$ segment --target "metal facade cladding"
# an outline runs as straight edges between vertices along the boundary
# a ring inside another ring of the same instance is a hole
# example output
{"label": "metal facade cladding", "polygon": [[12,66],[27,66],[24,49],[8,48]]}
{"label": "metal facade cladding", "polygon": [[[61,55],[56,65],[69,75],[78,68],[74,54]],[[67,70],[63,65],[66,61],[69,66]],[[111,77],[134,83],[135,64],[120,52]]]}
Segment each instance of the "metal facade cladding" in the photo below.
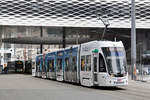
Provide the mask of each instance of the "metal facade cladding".
{"label": "metal facade cladding", "polygon": [[[129,28],[131,27],[130,16],[131,0],[0,0],[0,25],[13,25],[22,26],[20,25],[27,26],[53,26],[80,27],[104,27],[102,21],[98,20],[98,16],[105,20],[108,19],[110,24],[110,27],[115,28]],[[136,18],[137,28],[150,28],[150,0],[136,0]]]}

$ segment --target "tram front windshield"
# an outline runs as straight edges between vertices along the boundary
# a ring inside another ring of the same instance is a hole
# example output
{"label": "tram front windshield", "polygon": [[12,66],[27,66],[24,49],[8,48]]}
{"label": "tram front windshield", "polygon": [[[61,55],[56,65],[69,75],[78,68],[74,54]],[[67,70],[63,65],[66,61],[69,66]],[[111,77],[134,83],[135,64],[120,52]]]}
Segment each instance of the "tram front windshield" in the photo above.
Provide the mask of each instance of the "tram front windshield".
{"label": "tram front windshield", "polygon": [[107,68],[110,75],[112,75],[112,74],[116,76],[121,76],[125,74],[126,74],[126,62],[125,51],[123,47],[104,47],[106,48],[102,48],[106,61],[107,65],[108,68]]}

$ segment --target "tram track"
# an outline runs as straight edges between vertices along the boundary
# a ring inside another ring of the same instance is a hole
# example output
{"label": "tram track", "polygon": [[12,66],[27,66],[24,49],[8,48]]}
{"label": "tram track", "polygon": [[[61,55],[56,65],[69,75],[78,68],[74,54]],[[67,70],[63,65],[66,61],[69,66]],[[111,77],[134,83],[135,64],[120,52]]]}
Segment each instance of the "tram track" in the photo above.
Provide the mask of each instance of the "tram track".
{"label": "tram track", "polygon": [[[111,88],[104,87],[106,88],[99,87],[95,88],[90,88],[81,86],[78,84],[75,85],[75,84],[63,82],[59,82],[50,80],[53,84],[63,86],[66,88],[71,88],[76,89],[81,91],[92,92],[90,91],[95,92],[95,91],[98,92],[102,93],[102,92],[106,95],[110,95],[110,93],[113,97],[115,95],[116,98],[117,96],[117,94],[120,93],[120,94],[125,96],[128,97],[129,95],[133,97],[133,98],[136,97],[136,98],[138,97],[142,98],[140,97],[148,98],[146,99],[150,98],[150,97],[149,93],[144,91],[145,90],[141,90],[141,88],[136,89],[135,87],[130,87],[132,86],[128,87],[129,86],[125,87]],[[147,90],[148,92],[148,89]]]}
{"label": "tram track", "polygon": [[128,90],[130,91],[115,91],[117,92],[125,94],[127,94],[127,96],[131,95],[137,97],[143,97],[149,99],[150,97],[150,96],[147,96],[150,94],[146,94],[138,91]]}
{"label": "tram track", "polygon": [[[150,96],[148,92],[140,91],[139,91],[135,89],[122,88],[116,89],[112,88],[114,89],[109,88],[109,90],[107,87],[105,91],[105,88],[100,89],[102,88],[96,88],[98,89],[94,88],[90,88],[84,87],[77,85],[70,84],[66,83],[62,83],[58,85],[62,85],[68,88],[72,88],[77,89],[84,92],[86,91],[87,92],[95,92],[106,95],[113,96],[119,99],[124,100],[132,100],[136,98],[138,98],[135,100],[142,100],[142,98],[146,98],[146,100],[149,100]],[[125,99],[122,97],[126,97]]]}
{"label": "tram track", "polygon": [[[142,89],[134,89],[130,87],[120,88],[121,87],[114,89],[115,88],[110,89],[112,88],[100,88],[102,87],[95,89],[97,88],[88,88],[80,86],[77,87],[75,86],[68,86],[72,88],[73,87],[74,88],[75,87],[77,88],[76,89],[80,88],[80,90],[88,92],[92,92],[90,91],[94,92],[101,93],[101,94],[113,96],[119,98],[117,99],[125,100],[130,100],[131,99],[132,100],[136,98],[138,98],[135,100],[143,100],[142,98],[146,98],[144,100],[148,100],[149,100],[150,96],[148,92],[142,91],[140,90]],[[127,97],[124,99],[123,98],[123,97]]]}
{"label": "tram track", "polygon": [[[145,92],[150,90],[146,89],[148,90],[143,90],[140,88],[136,89],[134,88],[130,89],[132,88],[127,88],[127,90],[129,90],[133,91],[137,93],[138,91],[138,93],[147,94],[147,93],[150,94],[147,92]],[[140,90],[140,91],[139,92],[139,90]]]}
{"label": "tram track", "polygon": [[[110,92],[108,90],[106,92],[112,93],[112,94],[117,96],[117,95],[120,96],[120,95],[124,95],[126,98],[131,98],[132,97],[134,99],[137,98],[137,100],[141,100],[142,99],[143,100],[142,98],[145,98],[146,100],[149,100],[150,96],[148,91],[146,93],[145,91],[141,91],[142,88],[139,89],[133,89],[132,87],[126,87],[126,88],[124,88],[124,90],[114,90],[112,92]],[[117,94],[120,93],[120,95]],[[141,98],[141,99],[140,98]]]}
{"label": "tram track", "polygon": [[132,90],[133,89],[129,90],[131,89],[120,90],[116,90],[112,89],[114,90],[109,89],[111,90],[106,89],[108,90],[100,89],[94,89],[93,93],[94,92],[102,94],[109,96],[112,96],[118,98],[120,100],[135,100],[133,99],[139,100],[143,100],[143,98],[146,98],[144,100],[149,100],[150,96],[149,97],[149,93],[142,93],[138,91]]}
{"label": "tram track", "polygon": [[[90,88],[82,86],[78,84],[74,84],[66,82],[59,82],[51,80],[45,80],[57,86],[60,85],[58,86],[62,86],[67,89],[75,89],[75,90],[89,93],[94,92],[92,93],[100,94],[98,93],[108,96],[112,96],[118,98],[120,100],[132,100],[134,99],[139,100],[143,100],[142,98],[146,98],[144,100],[149,100],[150,96],[148,91],[150,90],[149,88],[137,87],[133,85],[130,85],[122,87],[111,88],[103,87],[105,88],[101,87],[98,87]],[[44,80],[46,79],[41,79]],[[140,86],[139,84],[138,86]]]}

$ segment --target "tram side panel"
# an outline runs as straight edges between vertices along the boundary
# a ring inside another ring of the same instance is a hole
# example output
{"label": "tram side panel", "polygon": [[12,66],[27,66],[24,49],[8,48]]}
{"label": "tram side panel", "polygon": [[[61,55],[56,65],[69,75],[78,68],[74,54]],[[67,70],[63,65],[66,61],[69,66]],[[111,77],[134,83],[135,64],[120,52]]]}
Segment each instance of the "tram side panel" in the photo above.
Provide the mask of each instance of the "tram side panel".
{"label": "tram side panel", "polygon": [[78,57],[79,51],[78,47],[75,48],[73,48],[72,51],[72,55],[71,59],[72,65],[72,82],[74,82],[78,83],[79,82],[78,71],[79,73],[78,64],[79,55]]}
{"label": "tram side panel", "polygon": [[122,42],[102,41],[94,41],[92,42],[81,44],[80,59],[81,63],[79,64],[81,65],[80,70],[80,79],[81,85],[88,86],[95,86],[93,85],[102,86],[114,86],[127,85],[128,83],[127,73],[125,69],[126,69],[126,61],[124,49]]}
{"label": "tram side panel", "polygon": [[46,78],[47,74],[47,66],[45,66],[45,54],[43,54],[42,57],[42,78]]}
{"label": "tram side panel", "polygon": [[70,68],[71,70],[70,65],[70,49],[66,49],[64,53],[64,80],[67,82],[71,82],[70,75]]}
{"label": "tram side panel", "polygon": [[79,74],[78,76],[79,70],[78,66],[79,52],[79,47],[70,47],[72,48],[68,48],[64,50],[64,81],[76,83],[79,83]]}
{"label": "tram side panel", "polygon": [[[97,47],[97,44],[92,42],[93,43],[87,43],[81,44],[80,53],[80,81],[81,85],[85,86],[89,86],[90,87],[94,85],[93,80],[94,82],[93,78],[94,80],[93,76],[94,78],[93,74],[94,76],[93,71],[93,57],[92,50]],[[98,64],[98,61],[95,63]]]}
{"label": "tram side panel", "polygon": [[47,73],[49,73],[49,69],[48,60],[49,53],[45,55],[45,62],[44,60],[45,65],[44,63],[46,70],[46,78],[49,78],[49,74]]}
{"label": "tram side panel", "polygon": [[46,68],[47,66],[47,78],[52,79],[56,79],[56,52],[54,52],[46,54],[45,63]]}

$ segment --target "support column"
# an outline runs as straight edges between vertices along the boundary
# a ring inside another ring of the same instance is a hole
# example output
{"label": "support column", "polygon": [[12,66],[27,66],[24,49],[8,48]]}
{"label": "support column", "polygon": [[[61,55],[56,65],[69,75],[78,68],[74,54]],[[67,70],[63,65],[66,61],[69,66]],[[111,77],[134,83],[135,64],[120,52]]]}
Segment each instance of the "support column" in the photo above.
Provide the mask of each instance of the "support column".
{"label": "support column", "polygon": [[[1,50],[2,40],[2,26],[0,26],[0,48]],[[0,65],[2,61],[2,53],[0,53]]]}
{"label": "support column", "polygon": [[2,41],[2,26],[0,26],[0,47],[1,49]]}
{"label": "support column", "polygon": [[[42,39],[43,35],[43,27],[41,25],[40,30],[40,36]],[[42,55],[43,51],[43,44],[40,44],[40,52]]]}
{"label": "support column", "polygon": [[76,43],[78,46],[79,41],[79,37],[78,39],[79,34],[80,33],[76,32]]}
{"label": "support column", "polygon": [[132,68],[132,78],[131,76],[132,80],[136,80],[136,27],[135,18],[136,20],[135,14],[136,16],[135,11],[135,0],[132,0],[131,14],[131,62],[132,66],[131,64]]}
{"label": "support column", "polygon": [[66,46],[66,27],[63,27],[62,31],[63,35],[62,34],[63,42],[62,40],[63,44],[63,48],[67,47]]}

